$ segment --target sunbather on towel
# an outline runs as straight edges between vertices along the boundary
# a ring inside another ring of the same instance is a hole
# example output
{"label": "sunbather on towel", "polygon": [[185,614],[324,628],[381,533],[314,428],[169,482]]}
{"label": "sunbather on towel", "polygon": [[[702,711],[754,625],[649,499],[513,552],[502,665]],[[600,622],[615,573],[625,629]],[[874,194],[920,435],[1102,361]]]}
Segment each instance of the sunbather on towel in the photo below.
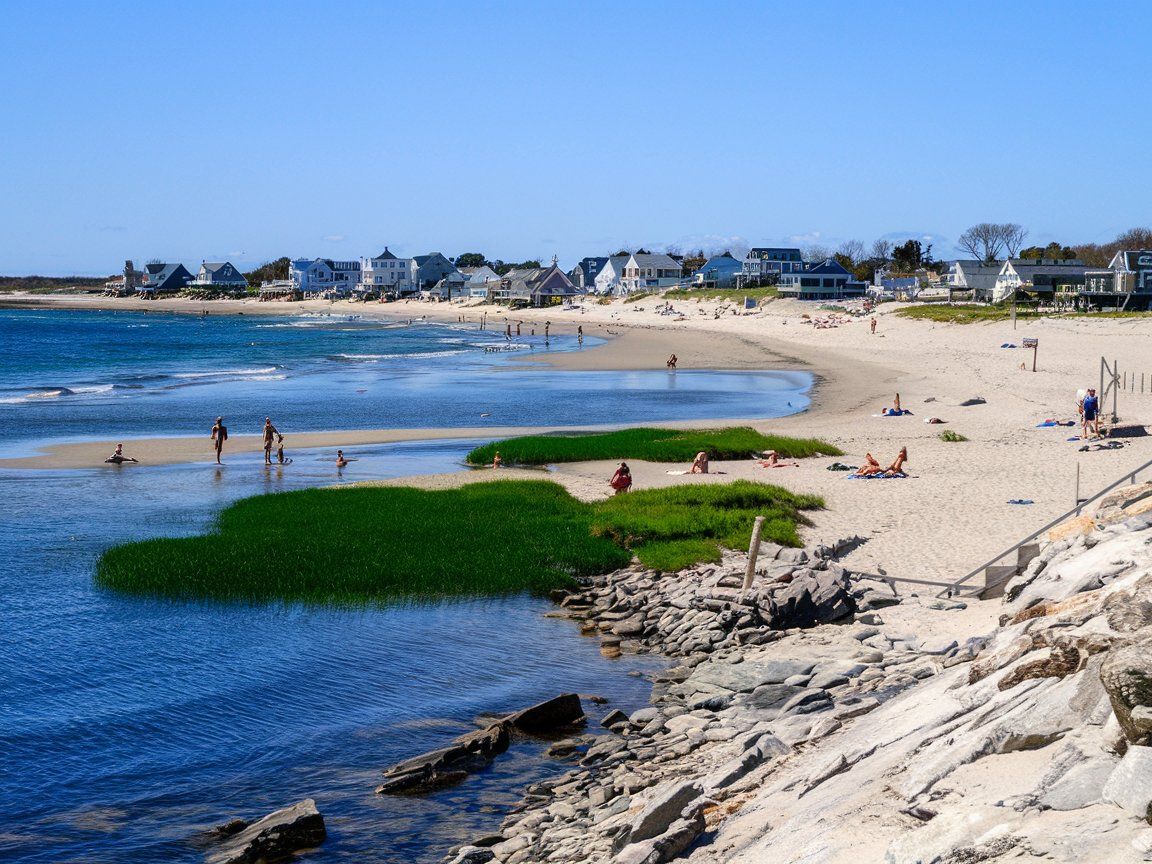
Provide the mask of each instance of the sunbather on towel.
{"label": "sunbather on towel", "polygon": [[762,452],[765,458],[759,462],[761,467],[768,468],[795,467],[799,467],[799,462],[781,462],[777,451],[773,450],[767,450]]}
{"label": "sunbather on towel", "polygon": [[891,477],[904,476],[903,466],[907,459],[907,452],[906,447],[901,449],[897,457],[887,468],[883,468],[870,453],[866,453],[864,464],[851,476],[860,477],[867,477],[876,476]]}
{"label": "sunbather on towel", "polygon": [[709,459],[708,454],[704,451],[700,451],[696,456],[690,468],[690,473],[695,474],[705,474],[709,473]]}
{"label": "sunbather on towel", "polygon": [[864,464],[857,468],[853,476],[863,477],[883,473],[883,469],[880,465],[870,453],[866,453]]}

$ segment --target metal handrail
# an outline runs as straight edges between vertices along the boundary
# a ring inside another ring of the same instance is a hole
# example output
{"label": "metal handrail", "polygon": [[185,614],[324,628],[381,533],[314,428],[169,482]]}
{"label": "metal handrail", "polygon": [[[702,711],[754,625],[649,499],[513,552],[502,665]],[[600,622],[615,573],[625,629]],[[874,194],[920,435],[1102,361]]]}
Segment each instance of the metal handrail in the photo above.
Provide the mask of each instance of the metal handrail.
{"label": "metal handrail", "polygon": [[1079,514],[1084,507],[1124,484],[1133,485],[1138,474],[1152,467],[1152,459],[1126,474],[1088,498],[1077,502],[1076,507],[1064,513],[985,563],[952,584],[948,593],[950,597],[952,592],[971,579],[1047,531],[1071,517]]}

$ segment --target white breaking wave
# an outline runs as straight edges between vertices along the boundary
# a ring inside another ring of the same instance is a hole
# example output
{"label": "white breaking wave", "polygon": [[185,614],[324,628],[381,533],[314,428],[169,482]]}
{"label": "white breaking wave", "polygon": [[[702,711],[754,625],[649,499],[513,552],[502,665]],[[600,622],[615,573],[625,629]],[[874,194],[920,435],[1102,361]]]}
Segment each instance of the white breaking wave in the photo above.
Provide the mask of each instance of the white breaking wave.
{"label": "white breaking wave", "polygon": [[274,366],[270,367],[249,369],[228,369],[213,371],[185,373],[176,373],[172,375],[173,378],[186,379],[194,379],[210,377],[240,376],[251,375],[265,375],[276,372],[278,367]]}

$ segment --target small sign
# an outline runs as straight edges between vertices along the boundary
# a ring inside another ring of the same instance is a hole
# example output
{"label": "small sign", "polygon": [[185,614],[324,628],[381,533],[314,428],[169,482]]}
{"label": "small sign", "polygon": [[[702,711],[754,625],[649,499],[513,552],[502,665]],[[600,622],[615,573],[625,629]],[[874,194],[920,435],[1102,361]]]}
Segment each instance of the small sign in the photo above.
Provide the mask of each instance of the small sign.
{"label": "small sign", "polygon": [[1038,338],[1029,338],[1027,337],[1023,339],[1023,348],[1034,348],[1038,347]]}

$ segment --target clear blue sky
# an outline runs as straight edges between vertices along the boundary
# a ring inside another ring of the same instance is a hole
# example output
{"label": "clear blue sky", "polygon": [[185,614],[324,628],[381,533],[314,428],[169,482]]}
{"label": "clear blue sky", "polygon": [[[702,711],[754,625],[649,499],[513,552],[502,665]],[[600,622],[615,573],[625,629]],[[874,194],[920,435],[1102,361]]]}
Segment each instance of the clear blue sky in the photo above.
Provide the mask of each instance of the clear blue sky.
{"label": "clear blue sky", "polygon": [[974,221],[1017,221],[1030,229],[1029,242],[1105,241],[1128,227],[1152,222],[1146,175],[1152,147],[1152,113],[1146,110],[1152,19],[1142,2],[974,2],[965,4],[852,2],[727,3],[635,2],[528,3],[56,2],[0,0],[0,273],[109,274],[127,259],[231,259],[242,267],[281,255],[356,258],[389,247],[401,254],[478,251],[510,261],[558,254],[563,264],[627,244],[721,246],[726,240],[830,244],[885,235],[933,236],[938,257],[953,256],[955,236]]}

